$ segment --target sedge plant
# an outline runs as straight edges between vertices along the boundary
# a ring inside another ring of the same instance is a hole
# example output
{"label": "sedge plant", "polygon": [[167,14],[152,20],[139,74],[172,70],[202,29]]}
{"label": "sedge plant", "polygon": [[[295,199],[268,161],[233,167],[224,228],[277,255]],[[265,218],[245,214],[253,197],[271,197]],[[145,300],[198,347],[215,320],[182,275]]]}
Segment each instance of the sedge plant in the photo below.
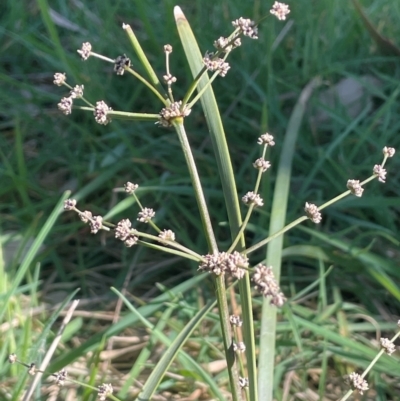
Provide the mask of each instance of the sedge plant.
{"label": "sedge plant", "polygon": [[[133,179],[125,184],[124,191],[134,199],[139,208],[136,223],[125,217],[117,223],[79,208],[76,200],[72,197],[64,202],[64,210],[76,212],[82,221],[88,224],[93,234],[103,231],[111,233],[128,248],[141,246],[195,262],[200,273],[206,273],[214,282],[216,301],[212,300],[199,311],[174,341],[167,340],[161,331],[137,311],[121,293],[114,289],[128,307],[168,348],[142,388],[137,400],[151,400],[173,359],[183,357],[187,366],[195,366],[195,362],[182,351],[182,346],[205,316],[217,305],[229,381],[229,389],[232,400],[273,401],[276,320],[278,308],[285,308],[288,301],[279,285],[281,264],[282,238],[287,231],[307,220],[319,225],[323,219],[322,210],[347,196],[361,197],[366,184],[375,179],[385,183],[386,177],[385,162],[396,153],[392,147],[383,148],[383,161],[373,167],[371,176],[365,180],[349,179],[343,193],[320,205],[305,201],[304,214],[289,224],[285,224],[289,180],[297,134],[308,99],[320,81],[317,77],[305,87],[290,119],[277,172],[275,193],[272,205],[269,235],[256,243],[249,244],[245,234],[255,210],[265,205],[260,193],[263,175],[271,170],[271,163],[266,159],[267,149],[275,145],[275,138],[266,131],[255,140],[260,147],[260,154],[253,164],[257,174],[253,187],[239,197],[235,176],[221,117],[212,87],[213,80],[227,76],[230,68],[228,61],[229,54],[249,39],[257,39],[258,25],[265,20],[255,22],[241,17],[233,22],[234,31],[228,36],[215,39],[215,52],[202,54],[187,20],[179,7],[175,7],[175,18],[178,31],[192,74],[192,80],[181,99],[176,99],[174,87],[178,81],[169,67],[173,51],[171,44],[164,45],[165,71],[161,83],[130,25],[122,25],[146,74],[142,75],[132,67],[131,59],[124,54],[114,59],[97,53],[87,41],[78,52],[84,61],[94,56],[112,64],[117,76],[130,75],[148,88],[160,104],[160,109],[150,113],[138,113],[113,110],[103,99],[95,102],[85,97],[83,85],[70,85],[65,73],[56,73],[54,79],[56,85],[68,88],[69,92],[58,104],[59,110],[68,116],[74,109],[92,113],[99,124],[107,125],[114,119],[153,122],[163,129],[173,129],[179,139],[192,185],[207,247],[202,255],[187,246],[184,238],[177,238],[171,229],[158,226],[154,219],[157,211],[141,203],[137,190],[140,185]],[[226,249],[219,248],[201,178],[186,130],[185,121],[198,103],[202,106],[207,123],[217,165],[227,212],[231,241]],[[260,337],[255,336],[253,316],[253,296],[258,293],[263,296]],[[361,375],[355,373],[350,376],[354,387],[341,399],[346,400],[354,389],[362,393],[369,388],[364,380],[367,370]],[[114,395],[111,383],[104,383],[98,388],[100,399],[124,399],[122,395]],[[286,4],[275,2],[270,12],[280,20],[284,20],[290,11]],[[390,355],[393,351],[393,340],[381,339],[383,349],[378,357],[385,351]],[[219,400],[224,397],[214,382],[209,384],[210,392]],[[54,375],[58,384],[62,385],[66,379],[66,370]],[[253,252],[264,249],[262,258],[253,261]],[[235,298],[236,290],[239,294],[240,306],[236,305]],[[10,362],[17,362],[17,356],[11,355]],[[240,200],[247,207],[243,215]],[[28,364],[29,370],[36,371]]]}

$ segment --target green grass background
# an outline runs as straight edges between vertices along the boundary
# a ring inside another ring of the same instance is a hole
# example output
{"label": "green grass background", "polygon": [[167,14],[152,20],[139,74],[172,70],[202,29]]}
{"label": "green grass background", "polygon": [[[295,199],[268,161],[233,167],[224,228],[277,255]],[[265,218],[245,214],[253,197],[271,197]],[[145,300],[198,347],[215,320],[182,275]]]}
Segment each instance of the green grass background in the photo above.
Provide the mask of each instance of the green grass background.
{"label": "green grass background", "polygon": [[[68,93],[52,84],[54,72],[67,72],[69,85],[85,84],[85,96],[93,102],[104,99],[114,110],[156,113],[163,107],[142,85],[129,76],[115,76],[110,65],[94,58],[82,63],[76,51],[84,41],[91,41],[94,51],[112,58],[124,53],[131,57],[133,67],[141,71],[121,24],[131,24],[157,73],[162,77],[165,69],[163,45],[169,43],[175,48],[171,56],[171,71],[178,79],[173,90],[176,98],[182,97],[190,83],[190,72],[181,49],[173,17],[173,1],[124,1],[109,2],[5,1],[0,18],[0,232],[5,264],[2,271],[4,295],[17,278],[23,254],[35,239],[65,190],[77,194],[79,208],[103,215],[120,204],[119,212],[111,217],[114,222],[122,218],[134,219],[139,208],[131,202],[120,203],[126,195],[114,190],[128,180],[141,184],[139,195],[143,205],[156,209],[158,226],[174,230],[179,241],[203,254],[207,249],[194,203],[187,171],[175,132],[151,124],[114,121],[105,127],[95,123],[92,115],[75,109],[70,117],[57,111],[57,102]],[[230,58],[231,69],[226,77],[217,79],[214,88],[223,118],[237,178],[239,196],[251,189],[256,175],[251,163],[258,157],[257,137],[267,130],[275,136],[277,145],[269,152],[272,167],[264,180],[262,191],[266,206],[252,218],[247,235],[250,243],[267,235],[270,202],[275,182],[274,172],[288,119],[303,87],[315,76],[323,77],[322,91],[349,76],[358,79],[367,74],[379,79],[380,86],[363,85],[372,103],[361,102],[361,114],[352,118],[341,104],[326,109],[314,95],[299,135],[293,169],[288,223],[302,214],[305,201],[321,204],[344,191],[347,178],[365,179],[381,160],[384,145],[400,148],[400,121],[399,114],[400,68],[399,55],[385,53],[372,39],[351,2],[298,0],[290,3],[291,14],[285,23],[269,17],[261,26],[258,42],[246,38]],[[318,228],[309,223],[286,234],[281,286],[290,299],[334,265],[319,293],[310,291],[293,306],[294,316],[315,323],[299,354],[295,352],[294,320],[283,315],[278,340],[277,395],[286,370],[299,368],[298,390],[310,386],[305,368],[322,364],[326,355],[342,355],[331,359],[330,369],[340,375],[346,373],[348,365],[363,366],[365,360],[332,338],[320,344],[315,327],[329,327],[350,338],[365,342],[374,335],[374,326],[359,317],[367,314],[392,334],[399,316],[399,217],[400,167],[397,155],[388,161],[388,183],[371,182],[361,199],[352,196],[323,211],[323,222]],[[12,352],[38,358],[37,329],[46,324],[47,312],[28,319],[24,317],[28,306],[48,306],[61,301],[79,287],[88,311],[99,306],[89,300],[96,299],[105,310],[112,297],[109,286],[122,287],[128,270],[134,265],[129,292],[148,301],[159,293],[156,281],[170,288],[196,275],[197,266],[144,249],[126,249],[110,235],[92,235],[73,213],[62,213],[17,282],[20,293],[3,305],[3,323],[19,318],[21,323],[0,340],[3,357]],[[241,16],[256,19],[268,13],[273,2],[224,0],[212,2],[184,0],[179,4],[188,18],[203,52],[212,51],[214,39],[231,33],[231,21]],[[187,119],[187,128],[211,210],[211,214],[221,248],[230,245],[221,192],[204,118],[198,104]],[[400,46],[400,3],[389,0],[362,1],[365,12],[381,34]],[[212,285],[205,281],[201,292],[190,289],[185,295],[185,307],[195,307],[212,292]],[[376,376],[377,399],[400,399],[394,395],[398,380],[392,385]],[[103,325],[91,320],[87,327],[77,326],[75,334],[84,342]],[[323,108],[330,118],[315,124],[312,117]],[[16,372],[4,365],[0,370],[13,383]],[[184,312],[174,316],[179,325],[186,321]],[[74,348],[69,342],[63,356]],[[207,351],[198,360],[211,358]],[[218,324],[211,332],[218,336]],[[310,344],[316,351],[308,355]]]}

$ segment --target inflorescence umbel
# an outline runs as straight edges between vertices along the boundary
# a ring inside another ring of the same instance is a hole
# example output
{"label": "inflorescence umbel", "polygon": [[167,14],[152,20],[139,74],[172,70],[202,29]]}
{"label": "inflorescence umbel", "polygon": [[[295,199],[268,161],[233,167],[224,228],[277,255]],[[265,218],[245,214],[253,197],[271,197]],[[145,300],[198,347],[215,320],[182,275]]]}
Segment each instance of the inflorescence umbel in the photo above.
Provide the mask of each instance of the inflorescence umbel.
{"label": "inflorescence umbel", "polygon": [[[264,201],[260,195],[260,183],[262,175],[271,170],[271,164],[266,158],[266,149],[275,145],[274,137],[268,133],[263,133],[256,142],[262,147],[262,154],[251,164],[256,171],[257,179],[254,188],[250,188],[241,198],[246,207],[246,216],[238,234],[226,252],[213,249],[202,255],[188,248],[177,240],[174,232],[168,228],[161,229],[156,225],[160,215],[153,208],[141,205],[138,195],[138,185],[127,181],[124,192],[135,198],[135,202],[140,208],[136,218],[124,218],[115,224],[107,221],[101,215],[94,215],[89,211],[82,211],[77,208],[77,202],[73,199],[65,200],[64,210],[75,211],[83,222],[88,224],[91,233],[95,234],[101,230],[113,233],[115,238],[121,241],[128,247],[142,245],[193,260],[197,263],[199,271],[208,273],[218,280],[228,278],[228,283],[245,278],[250,273],[255,292],[268,299],[270,304],[282,308],[287,300],[279,285],[272,266],[265,265],[263,260],[252,265],[248,256],[255,250],[267,244],[271,237],[281,235],[287,230],[308,219],[317,224],[323,222],[322,210],[343,197],[351,194],[357,197],[362,197],[366,182],[376,178],[383,184],[386,180],[387,172],[385,168],[386,159],[394,156],[395,150],[386,146],[383,150],[384,158],[383,163],[373,166],[371,177],[364,181],[349,179],[343,187],[344,192],[334,199],[318,206],[314,203],[306,202],[300,218],[276,233],[247,249],[238,248],[238,243],[254,210],[264,206]],[[84,98],[83,84],[71,88],[66,82],[66,74],[57,73],[54,77],[54,83],[59,86],[67,86],[70,90],[68,96],[62,98],[58,106],[65,115],[71,114],[75,102],[78,98],[89,106],[79,108],[93,112],[96,122],[105,125],[111,122],[111,118],[146,119],[164,127],[175,126],[189,116],[194,105],[204,92],[203,88],[195,95],[200,79],[210,71],[209,86],[217,76],[225,77],[231,68],[226,60],[230,52],[241,45],[241,36],[258,39],[258,25],[253,21],[241,17],[232,22],[235,29],[229,37],[221,37],[214,41],[215,51],[206,53],[202,61],[203,67],[182,99],[177,101],[174,97],[172,87],[179,80],[170,72],[169,59],[173,50],[171,45],[164,45],[166,67],[162,77],[167,88],[164,93],[153,83],[146,80],[133,69],[131,60],[124,54],[112,60],[93,52],[90,43],[84,43],[79,52],[83,60],[93,57],[97,57],[113,64],[114,72],[119,76],[131,74],[137,78],[153,92],[162,103],[161,111],[153,114],[147,114],[116,112],[102,100],[98,101],[94,105]],[[270,12],[280,20],[285,20],[290,8],[283,3],[275,2]],[[353,379],[354,387],[363,392],[369,387],[363,379],[354,372]],[[99,388],[99,396],[104,398],[112,394],[112,386],[105,384]],[[239,316],[231,315],[229,319],[234,331],[241,327],[242,322]],[[242,342],[233,342],[232,348],[238,355],[246,351],[246,345]],[[391,345],[383,338],[382,345],[388,354],[394,351]],[[240,377],[239,381],[240,387],[247,387],[249,383],[247,378]],[[129,25],[124,24],[123,28],[129,32]]]}

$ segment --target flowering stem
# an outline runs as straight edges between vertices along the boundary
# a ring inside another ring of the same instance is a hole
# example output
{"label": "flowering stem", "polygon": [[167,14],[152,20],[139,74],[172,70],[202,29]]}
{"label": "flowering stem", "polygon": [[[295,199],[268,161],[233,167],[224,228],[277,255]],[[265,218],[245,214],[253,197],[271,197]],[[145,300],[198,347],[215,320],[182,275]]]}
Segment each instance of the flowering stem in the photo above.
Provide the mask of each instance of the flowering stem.
{"label": "flowering stem", "polygon": [[183,123],[183,118],[177,118],[173,120],[173,125],[178,135],[186,161],[188,167],[198,206],[202,221],[205,231],[210,252],[217,253],[218,249],[207,206],[197,169]]}
{"label": "flowering stem", "polygon": [[195,262],[199,262],[203,259],[198,255],[198,256],[184,252],[169,248],[163,247],[165,246],[158,245],[144,241],[140,240],[138,240],[138,244],[144,245],[144,246],[167,253],[174,254],[178,256],[180,256],[184,258],[194,260]]}
{"label": "flowering stem", "polygon": [[126,71],[133,75],[139,80],[152,91],[165,106],[168,106],[169,104],[169,100],[164,98],[159,91],[144,78],[139,74],[137,72],[130,68],[126,68]]}
{"label": "flowering stem", "polygon": [[[119,111],[109,111],[108,110],[107,115],[115,119],[126,120],[147,121],[158,121],[160,117],[158,114],[136,113],[125,112]],[[78,106],[77,108],[82,110],[93,111],[96,109],[91,107]]]}

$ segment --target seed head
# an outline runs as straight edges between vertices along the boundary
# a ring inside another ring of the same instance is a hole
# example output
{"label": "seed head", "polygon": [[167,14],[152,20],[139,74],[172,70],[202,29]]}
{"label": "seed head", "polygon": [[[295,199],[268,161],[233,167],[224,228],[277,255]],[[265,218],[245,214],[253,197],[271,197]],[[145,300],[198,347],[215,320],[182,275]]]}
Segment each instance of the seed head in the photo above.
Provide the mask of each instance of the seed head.
{"label": "seed head", "polygon": [[203,58],[203,62],[207,69],[207,70],[212,71],[218,71],[220,76],[223,77],[225,76],[230,68],[229,63],[225,62],[222,58],[213,58],[213,56],[210,52],[210,54],[205,54],[207,55]]}
{"label": "seed head", "polygon": [[257,207],[262,207],[263,205],[263,201],[261,197],[257,194],[251,191],[247,193],[242,197],[242,199],[243,203],[247,205],[253,204]]}
{"label": "seed head", "polygon": [[384,349],[386,354],[391,355],[394,351],[395,353],[396,348],[393,342],[391,341],[387,338],[380,338],[381,345],[383,349]]}
{"label": "seed head", "polygon": [[96,234],[102,227],[102,223],[103,219],[101,216],[94,216],[89,222],[89,224],[91,231],[92,234]]}
{"label": "seed head", "polygon": [[263,158],[259,158],[253,163],[253,167],[254,167],[257,169],[262,171],[263,173],[266,172],[271,165],[269,161],[267,161]]}
{"label": "seed head", "polygon": [[64,73],[55,73],[54,75],[54,79],[53,83],[58,86],[62,86],[65,83],[66,79],[66,74]]}
{"label": "seed head", "polygon": [[312,221],[317,224],[321,222],[322,218],[322,216],[320,212],[319,213],[318,208],[316,205],[306,202],[305,207],[304,209],[308,218]]}
{"label": "seed head", "polygon": [[121,56],[119,56],[115,59],[114,70],[115,71],[117,75],[123,75],[126,69],[130,67],[131,65],[131,61],[125,54]]}
{"label": "seed head", "polygon": [[351,192],[354,195],[358,197],[361,197],[364,190],[361,185],[360,186],[359,180],[348,180],[347,183],[347,187]]}
{"label": "seed head", "polygon": [[289,6],[283,3],[282,3],[275,1],[270,12],[271,14],[275,15],[278,19],[279,20],[286,20],[286,15],[290,13]]}
{"label": "seed head", "polygon": [[385,183],[387,171],[380,165],[375,165],[373,169],[373,173],[378,176],[378,181]]}
{"label": "seed head", "polygon": [[125,192],[129,194],[133,194],[135,191],[139,186],[138,184],[134,184],[130,182],[128,182],[124,185],[125,189]]}
{"label": "seed head", "polygon": [[172,125],[172,120],[178,117],[185,117],[189,115],[191,111],[191,109],[186,106],[186,104],[182,111],[181,109],[182,105],[182,101],[177,101],[179,102],[175,102],[171,103],[171,105],[167,107],[162,109],[159,114],[160,114],[160,119],[158,122],[161,126],[166,127],[168,127]]}
{"label": "seed head", "polygon": [[263,264],[260,264],[255,267],[253,276],[252,280],[255,284],[255,289],[259,292],[265,297],[270,297],[271,299],[270,303],[275,306],[282,307],[286,300],[285,296],[281,291],[279,285],[274,276],[272,268],[267,266]]}
{"label": "seed head", "polygon": [[82,98],[83,96],[84,85],[77,85],[71,90],[70,94],[70,97],[74,99],[77,98]]}
{"label": "seed head", "polygon": [[64,210],[73,210],[75,207],[77,203],[78,202],[74,199],[68,199],[64,201]]}
{"label": "seed head", "polygon": [[254,21],[240,17],[240,18],[234,21],[232,21],[232,25],[236,28],[239,28],[243,35],[250,37],[252,39],[258,39],[258,29]]}
{"label": "seed head", "polygon": [[77,50],[77,52],[81,55],[82,59],[82,60],[86,60],[89,58],[91,51],[92,47],[90,43],[89,42],[85,42],[84,44],[83,42],[81,49]]}
{"label": "seed head", "polygon": [[175,234],[173,231],[165,229],[166,230],[161,231],[158,236],[161,240],[166,241],[175,241]]}
{"label": "seed head", "polygon": [[62,111],[63,114],[67,115],[71,114],[72,111],[73,99],[70,95],[70,97],[65,97],[61,99],[60,103],[57,104],[59,110]]}
{"label": "seed head", "polygon": [[56,378],[56,384],[61,387],[64,386],[65,382],[67,378],[67,373],[66,369],[62,369],[62,370],[52,375]]}
{"label": "seed head", "polygon": [[260,145],[266,145],[273,146],[275,145],[274,138],[273,136],[267,133],[264,133],[266,134],[263,134],[258,138],[257,143]]}
{"label": "seed head", "polygon": [[239,316],[235,315],[231,315],[230,318],[230,323],[234,326],[241,327],[243,323],[243,322],[240,318]]}
{"label": "seed head", "polygon": [[233,343],[233,351],[238,353],[242,353],[246,350],[246,346],[245,346],[244,342],[240,342],[238,343]]}
{"label": "seed head", "polygon": [[362,395],[364,391],[368,390],[369,389],[368,384],[366,380],[364,380],[362,376],[354,372],[350,374],[349,377],[352,382],[354,389],[357,389],[360,393]]}
{"label": "seed head", "polygon": [[386,145],[383,149],[383,154],[388,157],[393,157],[395,153],[395,149],[391,147],[386,147]]}
{"label": "seed head", "polygon": [[143,208],[143,210],[138,213],[138,217],[137,220],[141,222],[148,223],[155,215],[155,213],[153,209],[149,208]]}
{"label": "seed head", "polygon": [[164,44],[164,51],[167,55],[168,54],[172,53],[173,49],[173,48],[170,44],[166,44],[165,46]]}
{"label": "seed head", "polygon": [[97,103],[96,101],[96,106],[94,112],[95,119],[97,123],[104,125],[107,125],[110,121],[111,123],[111,119],[108,115],[108,112],[113,110],[112,109],[108,107],[104,101],[98,101]]}
{"label": "seed head", "polygon": [[13,354],[10,354],[8,358],[9,362],[10,363],[12,364],[16,362],[17,360],[17,355],[15,353],[11,353]]}
{"label": "seed head", "polygon": [[209,254],[204,256],[203,261],[200,265],[198,270],[207,271],[214,274],[218,276],[225,274],[229,274],[238,279],[240,279],[244,277],[246,270],[245,270],[248,266],[248,258],[236,251],[231,254],[225,252],[221,252],[217,254]]}
{"label": "seed head", "polygon": [[107,397],[108,396],[113,394],[113,388],[111,384],[106,384],[104,383],[98,387],[98,391],[99,401],[105,401]]}

